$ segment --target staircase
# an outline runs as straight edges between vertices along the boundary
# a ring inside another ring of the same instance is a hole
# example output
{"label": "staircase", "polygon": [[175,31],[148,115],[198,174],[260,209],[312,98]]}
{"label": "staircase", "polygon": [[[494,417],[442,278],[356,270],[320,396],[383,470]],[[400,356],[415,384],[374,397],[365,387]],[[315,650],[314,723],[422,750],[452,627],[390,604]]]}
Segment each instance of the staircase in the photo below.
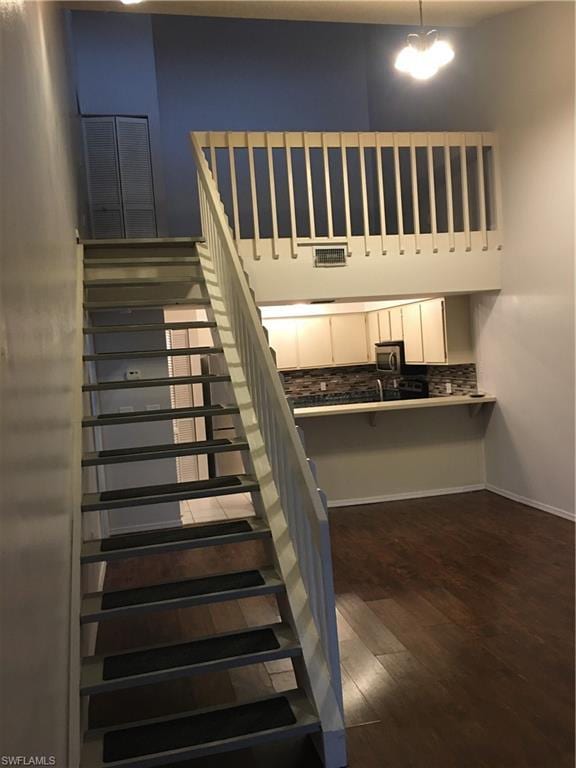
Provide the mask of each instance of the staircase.
{"label": "staircase", "polygon": [[[91,727],[89,707],[85,705],[81,768],[160,766],[311,734],[325,767],[344,768],[346,761],[328,526],[324,503],[287,404],[237,252],[225,252],[232,245],[214,185],[200,161],[205,242],[183,239],[144,241],[89,241],[84,244],[85,413],[82,424],[89,446],[82,457],[85,479],[82,506],[85,532],[80,561],[87,568],[119,564],[130,558],[135,571],[145,557],[261,541],[269,547],[270,566],[153,583],[146,586],[84,593],[79,621],[85,630],[119,618],[128,623],[160,612],[268,595],[277,602],[280,621],[210,636],[149,646],[137,641],[127,650],[82,658],[79,690],[85,704],[94,696],[285,659],[294,669],[298,688],[277,694],[101,728]],[[216,497],[223,500],[236,494],[250,494],[255,511],[253,517],[168,526],[107,535],[106,516],[110,511],[143,507]],[[145,470],[154,463],[186,456],[217,456],[231,453],[242,457],[244,471],[196,480],[106,489],[103,473],[113,465],[125,473],[136,463]],[[237,434],[216,440],[208,428],[206,439],[177,443],[168,441],[105,449],[101,439],[103,431],[128,425],[153,425],[180,419],[203,419],[208,426],[221,416],[233,417]],[[109,361],[140,361],[182,356],[210,356],[214,371],[191,376],[142,378],[135,376],[98,380],[97,373]],[[227,385],[229,400],[179,408],[139,408],[138,391],[177,385]],[[142,335],[188,328],[210,330],[213,343],[201,347],[143,349],[138,340]],[[206,310],[206,319],[167,323],[162,309],[174,306]],[[122,390],[135,399],[134,408],[101,410],[100,399]],[[98,339],[115,337],[130,340],[125,351],[102,351]],[[121,322],[108,323],[111,310]]]}

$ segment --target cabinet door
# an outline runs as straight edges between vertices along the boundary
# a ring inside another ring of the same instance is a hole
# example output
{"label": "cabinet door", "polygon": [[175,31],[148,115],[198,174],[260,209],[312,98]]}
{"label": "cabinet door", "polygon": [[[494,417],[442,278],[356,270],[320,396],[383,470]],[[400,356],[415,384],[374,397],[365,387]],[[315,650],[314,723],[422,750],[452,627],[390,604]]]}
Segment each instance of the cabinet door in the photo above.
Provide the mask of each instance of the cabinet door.
{"label": "cabinet door", "polygon": [[424,361],[429,364],[438,363],[442,364],[446,362],[445,326],[444,311],[444,301],[441,299],[430,300],[420,304],[421,311],[422,331]]}
{"label": "cabinet door", "polygon": [[422,363],[424,359],[423,355],[422,326],[420,310],[420,304],[416,303],[402,306],[402,316],[404,337],[406,363]]}
{"label": "cabinet door", "polygon": [[268,329],[269,343],[270,347],[274,349],[276,354],[277,369],[298,368],[297,324],[296,320],[292,318],[284,319],[267,319],[262,323]]}
{"label": "cabinet door", "polygon": [[381,340],[379,328],[379,312],[371,312],[366,314],[368,350],[368,357],[369,361],[375,362],[375,345]]}
{"label": "cabinet door", "polygon": [[333,364],[330,325],[330,318],[326,316],[319,317],[297,318],[298,361],[300,366],[304,368],[328,366]]}
{"label": "cabinet door", "polygon": [[368,361],[365,318],[362,313],[354,314],[333,315],[330,319],[332,339],[332,356],[334,364],[339,365],[366,363]]}
{"label": "cabinet door", "polygon": [[381,310],[376,314],[378,314],[379,324],[379,341],[392,341],[390,319],[390,310]]}
{"label": "cabinet door", "polygon": [[402,312],[402,307],[394,307],[388,311],[390,319],[390,332],[391,336],[390,341],[398,341],[404,339],[404,334]]}

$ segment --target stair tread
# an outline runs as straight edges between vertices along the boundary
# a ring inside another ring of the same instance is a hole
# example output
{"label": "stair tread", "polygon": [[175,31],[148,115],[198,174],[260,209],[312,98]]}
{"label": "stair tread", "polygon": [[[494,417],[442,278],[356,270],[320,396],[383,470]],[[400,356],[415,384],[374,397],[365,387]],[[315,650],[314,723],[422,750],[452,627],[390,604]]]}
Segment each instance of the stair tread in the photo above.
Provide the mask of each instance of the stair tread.
{"label": "stair tread", "polygon": [[152,257],[148,256],[134,256],[130,257],[124,256],[114,257],[98,255],[87,255],[84,259],[84,267],[87,269],[92,269],[118,267],[132,268],[133,267],[163,267],[192,265],[197,266],[201,263],[198,256],[175,256],[171,253],[170,256],[163,257],[159,256]]}
{"label": "stair tread", "polygon": [[126,351],[98,353],[83,355],[83,362],[91,361],[100,362],[108,360],[129,359],[139,359],[169,357],[188,356],[218,354],[223,352],[222,346],[200,346],[198,347],[176,348],[152,350],[128,350]]}
{"label": "stair tread", "polygon": [[160,331],[185,329],[206,328],[214,328],[218,325],[213,321],[189,321],[191,322],[156,323],[116,325],[86,326],[83,330],[84,334],[109,333],[126,333],[141,332]]}
{"label": "stair tread", "polygon": [[166,297],[165,298],[143,299],[130,299],[111,301],[88,301],[84,302],[84,309],[89,311],[94,310],[117,309],[142,308],[161,308],[166,306],[179,305],[204,306],[209,306],[211,302],[209,298],[199,297],[174,298]]}
{"label": "stair tread", "polygon": [[105,413],[95,416],[85,417],[82,421],[82,427],[103,426],[117,424],[133,423],[163,420],[169,420],[185,418],[206,418],[240,413],[238,406],[232,405],[215,404],[208,406],[201,406],[161,409],[150,411],[137,411],[125,413]]}
{"label": "stair tread", "polygon": [[118,449],[111,449],[85,454],[82,461],[83,466],[89,466],[97,464],[116,463],[151,460],[177,456],[247,450],[249,446],[245,438],[223,438],[221,439],[129,447]]}
{"label": "stair tread", "polygon": [[115,591],[90,593],[85,595],[82,602],[81,621],[85,623],[91,621],[98,621],[132,613],[187,607],[194,605],[238,599],[244,597],[284,591],[284,584],[273,569],[254,569],[253,570],[221,574],[198,578]]}
{"label": "stair tread", "polygon": [[190,236],[188,237],[148,238],[127,238],[95,239],[84,239],[79,242],[87,249],[99,249],[122,248],[154,247],[171,249],[176,248],[191,248],[197,243],[204,243],[204,238],[200,236]]}
{"label": "stair tread", "polygon": [[180,276],[170,276],[136,277],[106,278],[84,279],[84,288],[117,287],[130,286],[170,284],[203,283],[206,281],[203,277],[191,275],[184,275]]}
{"label": "stair tread", "polygon": [[227,374],[196,374],[198,375],[154,378],[115,380],[85,384],[82,387],[82,391],[86,392],[93,391],[100,391],[120,389],[127,389],[166,386],[174,386],[180,384],[189,384],[208,383],[229,382],[231,377]]}
{"label": "stair tread", "polygon": [[104,560],[119,559],[179,550],[211,546],[253,539],[270,538],[270,530],[265,522],[255,517],[250,518],[218,521],[207,523],[198,523],[168,528],[161,528],[148,531],[114,535],[103,539],[88,540],[82,544],[81,562],[94,562]]}
{"label": "stair tread", "polygon": [[82,663],[81,690],[84,695],[140,685],[144,685],[198,672],[249,665],[297,655],[301,648],[288,624],[277,623],[271,625],[243,628],[228,632],[182,642],[166,643],[109,654],[84,658]]}
{"label": "stair tread", "polygon": [[162,765],[211,754],[239,749],[265,741],[320,731],[320,722],[304,692],[299,689],[289,691],[260,699],[193,711],[91,731],[86,734],[81,762],[82,768],[104,768]]}
{"label": "stair tread", "polygon": [[159,501],[192,498],[245,492],[258,489],[258,483],[251,477],[247,475],[229,475],[203,480],[126,488],[83,494],[82,511],[91,511],[98,509],[116,508],[123,506],[141,505],[147,503],[158,503]]}

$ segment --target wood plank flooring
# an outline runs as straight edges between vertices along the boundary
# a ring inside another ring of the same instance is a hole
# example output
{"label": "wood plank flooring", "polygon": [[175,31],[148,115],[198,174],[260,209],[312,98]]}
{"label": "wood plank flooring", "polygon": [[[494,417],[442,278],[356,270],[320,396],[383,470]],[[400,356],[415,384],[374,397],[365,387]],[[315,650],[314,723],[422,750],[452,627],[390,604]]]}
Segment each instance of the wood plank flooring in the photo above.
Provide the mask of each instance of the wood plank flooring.
{"label": "wood plank flooring", "polygon": [[[330,511],[350,768],[574,768],[574,531],[572,523],[483,492]],[[93,725],[127,721],[203,705],[218,704],[291,688],[295,684],[290,661],[273,663],[93,697],[89,708]],[[97,652],[155,642],[185,639],[279,619],[274,598],[251,599],[100,624]],[[110,564],[107,573],[107,588],[113,589],[228,570],[262,566],[270,562],[270,554],[263,542],[248,543]],[[238,767],[313,768],[321,765],[309,741],[297,741],[193,762],[194,768]]]}

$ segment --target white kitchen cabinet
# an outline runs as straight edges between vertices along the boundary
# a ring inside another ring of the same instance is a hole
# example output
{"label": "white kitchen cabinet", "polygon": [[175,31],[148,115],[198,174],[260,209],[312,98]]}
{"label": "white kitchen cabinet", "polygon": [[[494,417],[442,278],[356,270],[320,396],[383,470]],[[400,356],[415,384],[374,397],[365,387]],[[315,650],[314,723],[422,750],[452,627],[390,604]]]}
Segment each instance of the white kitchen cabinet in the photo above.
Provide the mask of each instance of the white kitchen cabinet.
{"label": "white kitchen cabinet", "polygon": [[282,318],[278,319],[268,319],[262,322],[268,331],[269,344],[274,350],[276,354],[276,362],[279,369],[298,368],[298,354],[297,331],[296,319],[291,318]]}
{"label": "white kitchen cabinet", "polygon": [[444,322],[444,299],[435,299],[420,303],[423,350],[423,355],[424,359],[427,364],[445,364],[447,360],[446,347],[445,320]]}
{"label": "white kitchen cabinet", "polygon": [[368,354],[366,336],[366,323],[364,313],[350,314],[331,315],[330,319],[332,351],[332,360],[335,365],[350,365],[368,363]]}
{"label": "white kitchen cabinet", "polygon": [[398,341],[404,339],[404,335],[402,313],[402,309],[399,305],[398,307],[394,307],[389,310],[390,322],[390,327],[391,341]]}
{"label": "white kitchen cabinet", "polygon": [[368,360],[375,363],[375,345],[381,340],[379,328],[379,312],[369,312],[366,316],[366,328],[368,347]]}
{"label": "white kitchen cabinet", "polygon": [[326,316],[297,318],[296,323],[298,347],[298,365],[302,368],[329,366],[333,364],[330,322],[330,317]]}
{"label": "white kitchen cabinet", "polygon": [[407,363],[424,363],[422,333],[422,325],[420,309],[420,303],[402,305],[402,321],[404,338],[405,358]]}
{"label": "white kitchen cabinet", "polygon": [[390,311],[387,309],[377,311],[379,326],[379,341],[392,341],[390,318]]}

